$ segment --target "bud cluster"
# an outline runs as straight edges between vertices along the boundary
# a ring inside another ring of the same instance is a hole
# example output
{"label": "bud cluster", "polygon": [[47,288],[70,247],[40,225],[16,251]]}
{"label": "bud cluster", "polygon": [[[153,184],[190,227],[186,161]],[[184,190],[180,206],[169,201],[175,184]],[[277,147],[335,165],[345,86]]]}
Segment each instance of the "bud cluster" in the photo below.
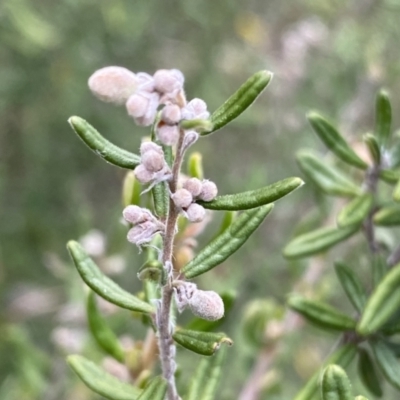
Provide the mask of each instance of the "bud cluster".
{"label": "bud cluster", "polygon": [[218,190],[214,182],[207,180],[200,180],[196,178],[189,178],[184,182],[183,186],[170,196],[174,202],[175,206],[183,210],[185,216],[192,222],[200,222],[204,219],[205,213],[205,208],[195,202],[196,200],[211,201],[217,196]]}
{"label": "bud cluster", "polygon": [[178,310],[181,313],[187,306],[192,312],[196,316],[203,319],[213,321],[221,319],[224,315],[224,304],[221,297],[215,291],[205,291],[198,289],[196,284],[182,281],[174,281],[175,298]]}
{"label": "bud cluster", "polygon": [[160,233],[164,233],[165,228],[163,224],[147,209],[134,205],[128,205],[123,211],[123,218],[134,226],[129,230],[127,237],[128,241],[135,244],[140,247],[140,246],[151,241],[155,234]]}

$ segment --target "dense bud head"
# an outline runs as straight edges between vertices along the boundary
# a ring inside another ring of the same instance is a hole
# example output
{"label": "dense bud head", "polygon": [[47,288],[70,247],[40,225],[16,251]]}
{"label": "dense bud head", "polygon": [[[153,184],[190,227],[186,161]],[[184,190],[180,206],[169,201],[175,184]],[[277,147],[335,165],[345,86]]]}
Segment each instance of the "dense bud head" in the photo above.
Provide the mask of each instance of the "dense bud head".
{"label": "dense bud head", "polygon": [[151,172],[155,172],[159,171],[164,167],[165,163],[164,156],[153,150],[151,150],[144,153],[141,158],[141,162],[147,170]]}
{"label": "dense bud head", "polygon": [[128,205],[123,211],[123,217],[126,221],[131,223],[133,224],[137,224],[153,219],[153,217],[150,211],[146,209],[140,207],[136,205]]}
{"label": "dense bud head", "polygon": [[155,88],[158,92],[163,93],[170,93],[182,89],[184,80],[183,74],[178,70],[175,69],[169,70],[162,69],[157,71],[154,75]]}
{"label": "dense bud head", "polygon": [[134,171],[136,179],[141,183],[144,184],[151,182],[153,179],[153,174],[151,171],[147,170],[145,166],[142,164],[140,164],[140,165],[136,167]]}
{"label": "dense bud head", "polygon": [[202,182],[197,178],[190,178],[186,180],[183,185],[183,188],[188,190],[192,195],[194,197],[196,197],[201,193],[202,189]]}
{"label": "dense bud head", "polygon": [[176,124],[180,121],[181,117],[181,110],[179,106],[175,104],[167,104],[163,109],[161,115],[161,120],[166,123],[170,125],[172,125]]}
{"label": "dense bud head", "polygon": [[146,112],[149,105],[149,100],[148,96],[143,95],[142,92],[139,92],[132,95],[131,95],[126,103],[126,108],[129,115],[135,118],[142,117]]}
{"label": "dense bud head", "polygon": [[214,182],[207,180],[203,180],[202,185],[202,189],[199,198],[204,201],[210,201],[214,199],[217,195],[218,194],[218,190],[216,185]]}
{"label": "dense bud head", "polygon": [[176,125],[174,125],[160,124],[158,128],[157,129],[157,136],[160,141],[165,145],[167,146],[171,146],[176,145],[179,139],[179,127]]}
{"label": "dense bud head", "polygon": [[138,90],[143,91],[149,92],[153,92],[154,90],[154,79],[150,74],[142,72],[140,72],[136,74],[138,81]]}
{"label": "dense bud head", "polygon": [[157,145],[156,143],[149,141],[145,141],[144,143],[143,141],[140,147],[140,153],[142,157],[146,152],[151,151],[155,151],[159,154],[162,155],[164,154],[161,146]]}
{"label": "dense bud head", "polygon": [[207,105],[203,100],[198,98],[194,98],[183,108],[182,113],[182,118],[185,119],[191,120],[192,119],[205,119],[209,118],[209,113],[207,110]]}
{"label": "dense bud head", "polygon": [[190,308],[193,314],[203,319],[213,321],[221,319],[224,315],[224,304],[221,297],[214,291],[210,291],[196,290],[191,297],[188,302]]}
{"label": "dense bud head", "polygon": [[98,70],[93,74],[91,76],[88,81],[88,85],[93,94],[102,101],[109,102],[116,104],[124,104],[136,89],[138,85],[138,81],[137,76],[126,68],[114,66],[110,66]]}
{"label": "dense bud head", "polygon": [[174,202],[175,205],[179,208],[187,208],[192,203],[193,199],[192,195],[188,190],[181,188],[182,189],[178,189],[175,193],[173,193],[171,197]]}
{"label": "dense bud head", "polygon": [[195,223],[203,221],[204,218],[206,214],[205,208],[195,202],[188,207],[186,211],[186,215],[189,221]]}

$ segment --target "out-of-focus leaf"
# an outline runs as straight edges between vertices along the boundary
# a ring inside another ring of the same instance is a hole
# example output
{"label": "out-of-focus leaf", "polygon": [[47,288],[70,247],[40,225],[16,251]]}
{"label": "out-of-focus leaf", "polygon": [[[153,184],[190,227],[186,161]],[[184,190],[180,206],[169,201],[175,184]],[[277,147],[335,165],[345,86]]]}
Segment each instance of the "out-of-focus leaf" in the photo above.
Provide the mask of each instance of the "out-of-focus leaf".
{"label": "out-of-focus leaf", "polygon": [[377,397],[381,397],[383,393],[382,390],[380,380],[377,373],[374,363],[367,350],[360,348],[358,351],[359,355],[358,362],[358,370],[360,378],[365,387],[373,394]]}
{"label": "out-of-focus leaf", "polygon": [[375,134],[381,146],[386,146],[388,139],[390,138],[392,113],[391,106],[388,93],[384,90],[380,90],[377,95],[376,100],[375,126]]}
{"label": "out-of-focus leaf", "polygon": [[338,216],[337,221],[339,227],[346,227],[352,225],[361,224],[368,215],[373,205],[373,195],[369,193],[365,193],[356,197],[349,202],[341,211]]}
{"label": "out-of-focus leaf", "polygon": [[197,254],[197,256],[188,263],[181,271],[187,278],[192,278],[204,273],[220,264],[232,254],[240,248],[258,227],[273,208],[273,204],[269,204],[261,207],[255,208],[242,212],[230,226],[229,228],[216,238]]}
{"label": "out-of-focus leaf", "polygon": [[342,136],[331,123],[329,123],[326,119],[316,112],[309,112],[307,117],[311,125],[318,136],[333,153],[343,161],[349,164],[362,169],[366,169],[368,166],[354,151]]}
{"label": "out-of-focus leaf", "polygon": [[140,205],[140,194],[142,190],[142,187],[139,181],[136,179],[134,171],[128,171],[124,179],[122,193],[122,198],[124,207],[131,205]]}
{"label": "out-of-focus leaf", "polygon": [[395,187],[392,194],[393,200],[399,203],[400,203],[400,179],[399,179],[395,186]]}
{"label": "out-of-focus leaf", "polygon": [[168,385],[164,378],[160,376],[153,378],[150,382],[144,389],[140,396],[139,395],[138,400],[164,400]]}
{"label": "out-of-focus leaf", "polygon": [[386,182],[390,184],[395,184],[399,181],[400,177],[400,171],[391,169],[381,169],[379,172],[379,177]]}
{"label": "out-of-focus leaf", "polygon": [[390,206],[383,207],[377,212],[374,214],[373,219],[374,224],[380,226],[395,226],[400,225],[400,205],[388,205]]}
{"label": "out-of-focus leaf", "polygon": [[332,364],[327,366],[323,372],[321,382],[322,400],[353,400],[351,385],[346,373],[341,367],[335,364]]}
{"label": "out-of-focus leaf", "polygon": [[321,228],[308,233],[297,236],[290,242],[286,246],[283,251],[283,254],[286,258],[291,259],[306,257],[316,254],[328,249],[338,243],[346,239],[357,232],[359,228],[356,224],[345,228],[334,228],[330,227],[326,228]]}
{"label": "out-of-focus leaf", "polygon": [[122,382],[102,369],[98,366],[84,357],[79,355],[72,355],[66,358],[69,365],[83,382],[93,391],[110,400],[137,400],[140,394],[140,390],[133,386]]}
{"label": "out-of-focus leaf", "polygon": [[233,211],[240,210],[245,210],[271,203],[285,196],[305,183],[300,178],[295,177],[291,178],[287,178],[265,187],[258,189],[235,194],[218,196],[210,202],[200,201],[196,201],[206,209],[219,210],[229,210]]}
{"label": "out-of-focus leaf", "polygon": [[213,125],[213,129],[202,133],[202,135],[207,135],[220,129],[235,119],[247,109],[256,99],[259,96],[269,83],[273,75],[271,72],[264,70],[256,73],[249,78],[234,94],[211,115],[210,119]]}
{"label": "out-of-focus leaf", "polygon": [[362,194],[361,188],[351,181],[340,171],[331,165],[329,165],[318,157],[307,151],[303,151],[297,154],[297,160],[301,169],[311,181],[313,181],[318,188],[327,194],[336,196],[353,197]]}
{"label": "out-of-focus leaf", "polygon": [[300,314],[309,321],[322,328],[322,329],[346,331],[347,330],[351,330],[355,328],[356,324],[355,320],[344,314],[327,304],[317,301],[310,300],[298,295],[291,295],[288,300],[288,306],[293,310]]}
{"label": "out-of-focus leaf", "polygon": [[207,356],[211,356],[220,348],[221,344],[225,343],[229,345],[233,345],[233,341],[223,333],[205,332],[190,330],[182,329],[178,329],[173,333],[173,338],[177,343],[186,348],[196,353],[201,354]]}
{"label": "out-of-focus leaf", "polygon": [[73,129],[86,145],[99,156],[110,163],[119,167],[129,169],[133,169],[140,164],[140,157],[137,155],[118,147],[107,140],[93,127],[85,120],[76,116],[72,116],[68,121]]}
{"label": "out-of-focus leaf", "polygon": [[394,313],[400,306],[400,264],[398,264],[390,270],[380,282],[370,296],[368,300],[361,318],[358,325],[357,330],[361,335],[367,335],[377,331]]}
{"label": "out-of-focus leaf", "polygon": [[78,271],[84,282],[96,293],[110,302],[126,309],[139,312],[149,313],[154,312],[153,306],[139,299],[123,289],[113,281],[103,274],[91,258],[87,254],[80,244],[75,241],[69,241],[67,247]]}
{"label": "out-of-focus leaf", "polygon": [[379,144],[376,137],[369,133],[363,136],[363,139],[368,148],[370,154],[373,160],[375,165],[380,165],[381,159],[381,153]]}
{"label": "out-of-focus leaf", "polygon": [[194,177],[199,179],[202,180],[204,176],[203,171],[202,161],[202,157],[201,153],[197,152],[193,152],[189,157],[188,162],[188,172],[191,177]]}

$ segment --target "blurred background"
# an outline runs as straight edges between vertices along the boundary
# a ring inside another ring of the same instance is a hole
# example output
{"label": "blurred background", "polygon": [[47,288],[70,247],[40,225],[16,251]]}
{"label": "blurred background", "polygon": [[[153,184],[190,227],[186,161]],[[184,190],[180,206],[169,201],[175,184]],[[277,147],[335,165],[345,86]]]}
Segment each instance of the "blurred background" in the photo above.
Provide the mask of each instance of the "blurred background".
{"label": "blurred background", "polygon": [[[116,65],[151,73],[160,68],[178,68],[185,74],[187,98],[199,97],[205,100],[211,112],[254,72],[266,68],[274,73],[274,79],[254,106],[228,127],[197,143],[193,149],[203,153],[205,176],[217,183],[221,193],[231,193],[261,186],[289,176],[301,175],[295,161],[295,152],[304,146],[323,150],[304,119],[309,109],[318,109],[337,123],[354,143],[373,126],[374,97],[379,88],[386,87],[392,95],[394,127],[399,127],[400,93],[400,0],[329,1],[301,0],[295,2],[219,0],[130,1],[126,0],[1,0],[0,5],[0,203],[0,396],[1,400],[26,399],[99,399],[83,386],[65,364],[65,354],[80,353],[98,362],[102,357],[86,331],[83,284],[68,258],[65,243],[71,239],[80,240],[101,262],[104,270],[131,291],[140,290],[136,272],[142,261],[135,248],[125,241],[126,228],[119,222],[122,210],[121,189],[125,171],[106,164],[83,145],[66,123],[70,115],[78,115],[87,120],[112,142],[135,152],[147,130],[134,125],[123,109],[102,103],[93,97],[87,87],[87,80],[95,70],[105,66]],[[229,352],[230,362],[221,385],[220,399],[235,399],[254,363],[254,349],[245,342],[240,328],[246,302],[255,298],[269,298],[281,305],[307,266],[307,261],[287,263],[280,253],[292,234],[294,224],[316,208],[318,201],[311,187],[305,187],[277,203],[274,211],[254,237],[224,265],[198,280],[200,286],[215,290],[234,289],[239,294],[234,309],[223,328],[236,342]],[[286,399],[293,395],[318,366],[332,347],[336,338],[307,327],[291,334],[285,350],[274,367],[272,382],[266,389],[264,399]],[[140,340],[144,331],[139,322],[103,304],[118,334]],[[324,296],[348,311],[350,305],[345,302],[331,267],[327,266],[317,286]],[[182,350],[177,358],[183,365],[182,381],[188,380],[199,357]],[[217,215],[199,240],[203,244],[216,232],[219,220]],[[355,381],[356,389],[365,396],[369,394]],[[398,398],[398,394],[386,392],[385,399]]]}

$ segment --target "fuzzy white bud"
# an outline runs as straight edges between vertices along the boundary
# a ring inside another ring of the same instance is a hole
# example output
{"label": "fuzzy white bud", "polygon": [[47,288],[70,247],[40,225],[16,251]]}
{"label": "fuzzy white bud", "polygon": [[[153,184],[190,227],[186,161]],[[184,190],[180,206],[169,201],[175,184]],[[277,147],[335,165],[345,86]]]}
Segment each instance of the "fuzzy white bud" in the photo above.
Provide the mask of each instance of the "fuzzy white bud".
{"label": "fuzzy white bud", "polygon": [[142,143],[140,147],[140,153],[142,157],[146,152],[151,151],[155,151],[159,154],[162,155],[164,154],[161,146],[160,146],[153,142],[149,141],[146,141]]}
{"label": "fuzzy white bud", "polygon": [[170,125],[172,125],[176,124],[180,121],[181,117],[181,110],[179,106],[174,104],[169,104],[164,107],[161,114],[161,120],[166,123]]}
{"label": "fuzzy white bud", "polygon": [[138,79],[136,75],[126,68],[115,66],[110,66],[98,70],[93,74],[91,76],[88,81],[88,85],[93,94],[102,101],[109,102],[116,104],[124,104],[127,100],[135,91],[138,85]]}
{"label": "fuzzy white bud", "polygon": [[151,182],[153,179],[153,173],[146,169],[146,168],[142,163],[135,168],[134,173],[136,178],[140,183],[145,184]]}
{"label": "fuzzy white bud", "polygon": [[216,185],[214,182],[207,180],[203,180],[202,183],[202,189],[199,198],[204,201],[210,201],[214,199],[217,195],[218,194],[218,190]]}
{"label": "fuzzy white bud", "polygon": [[161,230],[159,224],[157,224],[157,221],[147,221],[137,225],[130,229],[127,235],[128,241],[137,245],[140,246],[145,243],[150,242],[155,234]]}
{"label": "fuzzy white bud", "polygon": [[194,119],[208,119],[210,114],[207,110],[207,105],[203,100],[198,98],[193,98],[182,110],[182,118],[185,119],[189,120]]}
{"label": "fuzzy white bud", "polygon": [[183,74],[178,70],[175,69],[171,70],[160,69],[154,74],[154,78],[155,88],[158,92],[163,93],[170,93],[182,89],[184,80]]}
{"label": "fuzzy white bud", "polygon": [[174,202],[175,205],[180,208],[186,208],[192,203],[193,199],[193,198],[191,194],[188,190],[181,188],[183,189],[179,189],[174,193],[173,193],[171,197]]}
{"label": "fuzzy white bud", "polygon": [[157,136],[160,141],[165,145],[167,146],[171,146],[176,145],[179,139],[179,127],[176,125],[174,125],[160,124],[158,128],[157,129]]}
{"label": "fuzzy white bud", "polygon": [[190,131],[186,131],[185,134],[182,146],[182,151],[184,151],[192,145],[198,140],[199,136],[199,135],[196,131],[192,130]]}
{"label": "fuzzy white bud", "polygon": [[200,318],[207,320],[213,321],[221,319],[224,315],[224,304],[221,297],[217,293],[213,291],[205,291],[197,289],[194,292],[192,296],[188,301],[189,308],[191,309],[192,313]]}
{"label": "fuzzy white bud", "polygon": [[136,74],[138,81],[138,90],[143,91],[149,92],[153,92],[154,90],[154,79],[150,74],[142,72],[140,72]]}
{"label": "fuzzy white bud", "polygon": [[187,208],[186,213],[187,219],[191,222],[195,223],[203,221],[204,218],[206,213],[204,207],[196,203],[193,203]]}
{"label": "fuzzy white bud", "polygon": [[160,97],[157,93],[153,92],[150,93],[146,91],[142,90],[129,97],[128,101],[126,103],[126,107],[128,114],[134,118],[137,125],[144,126],[148,126],[152,124],[156,116],[158,105],[159,105]]}
{"label": "fuzzy white bud", "polygon": [[201,192],[202,188],[202,182],[197,178],[193,177],[186,180],[183,185],[183,188],[188,190],[192,195],[193,197],[197,197]]}
{"label": "fuzzy white bud", "polygon": [[142,94],[142,92],[139,92],[130,96],[126,104],[127,111],[129,115],[135,118],[141,117],[145,114],[147,109],[149,105],[149,101],[148,97]]}
{"label": "fuzzy white bud", "polygon": [[142,208],[136,205],[128,205],[123,211],[123,217],[126,221],[131,223],[133,224],[137,224],[142,223],[149,220],[153,220],[154,218],[150,211],[144,208]]}
{"label": "fuzzy white bud", "polygon": [[151,172],[155,172],[159,171],[163,168],[165,164],[165,160],[163,155],[159,154],[159,152],[152,150],[146,152],[142,155],[141,160],[142,165],[149,171]]}

